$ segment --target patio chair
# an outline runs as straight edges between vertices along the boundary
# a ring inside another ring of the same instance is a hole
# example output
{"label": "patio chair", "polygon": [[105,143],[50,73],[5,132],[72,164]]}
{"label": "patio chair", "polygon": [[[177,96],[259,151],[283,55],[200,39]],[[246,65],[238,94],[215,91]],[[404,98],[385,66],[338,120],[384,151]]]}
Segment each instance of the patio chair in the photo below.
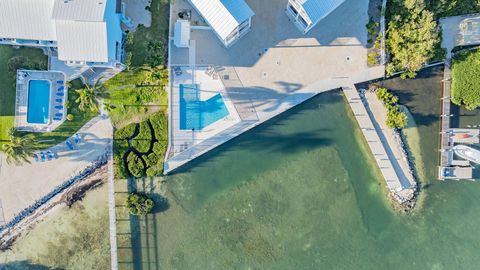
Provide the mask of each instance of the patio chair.
{"label": "patio chair", "polygon": [[42,150],[42,152],[40,152],[41,161],[44,162],[45,160],[45,154]]}
{"label": "patio chair", "polygon": [[69,150],[74,150],[74,148],[72,144],[68,139],[66,142],[66,144]]}
{"label": "patio chair", "polygon": [[80,138],[77,132],[75,135],[75,142],[77,145],[80,141]]}
{"label": "patio chair", "polygon": [[50,160],[51,160],[55,158],[55,154],[50,150],[49,150],[45,153],[47,154],[47,158]]}
{"label": "patio chair", "polygon": [[34,153],[33,155],[35,159],[36,163],[37,162],[39,161],[39,157],[38,157],[37,153]]}

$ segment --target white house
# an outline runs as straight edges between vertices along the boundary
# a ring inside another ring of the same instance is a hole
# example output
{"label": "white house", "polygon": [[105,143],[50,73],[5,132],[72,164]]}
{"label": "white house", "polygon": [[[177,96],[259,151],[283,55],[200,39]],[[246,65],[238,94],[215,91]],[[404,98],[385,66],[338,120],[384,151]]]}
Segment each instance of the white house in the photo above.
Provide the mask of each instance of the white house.
{"label": "white house", "polygon": [[124,34],[121,28],[122,12],[122,1],[118,0],[0,0],[0,44],[19,46],[29,46],[42,48],[49,54],[49,69],[62,71],[66,73],[70,80],[86,73],[93,74],[108,70],[113,73],[124,69],[123,61],[124,57],[123,42]]}
{"label": "white house", "polygon": [[246,3],[244,0],[188,0],[194,8],[205,20],[215,33],[225,47],[229,47],[236,41],[246,34],[251,29],[251,19],[254,15],[254,13]]}
{"label": "white house", "polygon": [[287,6],[286,12],[289,17],[294,23],[304,34],[314,27],[317,23],[328,15],[334,10],[342,4],[346,0],[289,0]]}

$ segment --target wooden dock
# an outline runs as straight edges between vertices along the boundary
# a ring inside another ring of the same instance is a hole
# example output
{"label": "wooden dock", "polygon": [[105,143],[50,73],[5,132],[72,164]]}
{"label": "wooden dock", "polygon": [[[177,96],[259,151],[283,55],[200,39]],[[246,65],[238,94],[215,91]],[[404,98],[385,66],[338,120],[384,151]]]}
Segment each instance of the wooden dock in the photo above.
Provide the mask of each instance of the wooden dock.
{"label": "wooden dock", "polygon": [[[449,151],[450,147],[450,135],[447,133],[450,128],[451,102],[451,59],[447,59],[445,62],[444,71],[443,87],[442,102],[441,128],[440,135],[441,133],[440,151],[440,167],[439,172],[442,172],[442,168],[451,166],[450,165]],[[443,181],[444,178],[441,173],[439,173],[438,178]]]}

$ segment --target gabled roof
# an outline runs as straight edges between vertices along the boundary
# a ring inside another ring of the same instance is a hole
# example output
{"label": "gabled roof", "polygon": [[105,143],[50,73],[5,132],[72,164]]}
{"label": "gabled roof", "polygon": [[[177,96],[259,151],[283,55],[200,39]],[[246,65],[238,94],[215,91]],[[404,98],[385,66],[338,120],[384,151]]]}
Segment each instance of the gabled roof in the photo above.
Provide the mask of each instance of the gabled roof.
{"label": "gabled roof", "polygon": [[67,21],[57,21],[58,58],[63,61],[73,60],[78,61],[101,62],[108,62],[107,28],[105,22],[89,22]]}
{"label": "gabled roof", "polygon": [[244,0],[190,0],[191,3],[205,20],[222,39],[226,39],[231,32],[243,22],[255,14],[245,2]]}
{"label": "gabled roof", "polygon": [[309,17],[313,24],[315,24],[329,14],[344,2],[346,0],[296,0],[296,2],[300,4],[303,8]]}
{"label": "gabled roof", "polygon": [[0,0],[0,38],[7,38],[23,39],[36,40],[46,40],[51,41],[56,40],[55,22],[51,18],[54,1],[52,0]]}
{"label": "gabled roof", "polygon": [[87,21],[94,22],[99,22],[104,20],[106,4],[107,0],[55,0],[55,2],[52,15],[51,14],[52,19],[57,20]]}

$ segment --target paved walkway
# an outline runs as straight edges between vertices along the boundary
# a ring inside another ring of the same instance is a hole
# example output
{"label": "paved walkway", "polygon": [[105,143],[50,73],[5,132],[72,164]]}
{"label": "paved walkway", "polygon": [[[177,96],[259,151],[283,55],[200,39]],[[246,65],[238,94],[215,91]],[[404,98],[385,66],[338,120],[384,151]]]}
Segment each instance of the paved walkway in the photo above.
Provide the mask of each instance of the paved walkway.
{"label": "paved walkway", "polygon": [[388,154],[388,152],[392,152],[385,138],[382,141],[381,137],[386,137],[379,125],[375,125],[375,121],[371,112],[363,102],[357,90],[353,84],[342,86],[342,89],[360,128],[383,176],[389,190],[400,197],[400,203],[411,199],[413,194],[412,186],[405,178],[402,182],[401,176],[405,174],[400,167],[393,164],[396,158]]}
{"label": "paved walkway", "polygon": [[[94,118],[78,131],[81,138],[80,143],[74,146],[74,150],[68,150],[64,142],[50,149],[57,154],[57,158],[51,161],[39,162],[31,159],[32,164],[24,164],[21,166],[16,166],[7,164],[3,156],[0,160],[0,200],[2,204],[4,213],[5,221],[11,220],[17,213],[26,208],[64,182],[88,166],[100,156],[106,152],[112,137],[112,128],[109,120],[101,116]],[[73,142],[73,138],[69,139]]]}

